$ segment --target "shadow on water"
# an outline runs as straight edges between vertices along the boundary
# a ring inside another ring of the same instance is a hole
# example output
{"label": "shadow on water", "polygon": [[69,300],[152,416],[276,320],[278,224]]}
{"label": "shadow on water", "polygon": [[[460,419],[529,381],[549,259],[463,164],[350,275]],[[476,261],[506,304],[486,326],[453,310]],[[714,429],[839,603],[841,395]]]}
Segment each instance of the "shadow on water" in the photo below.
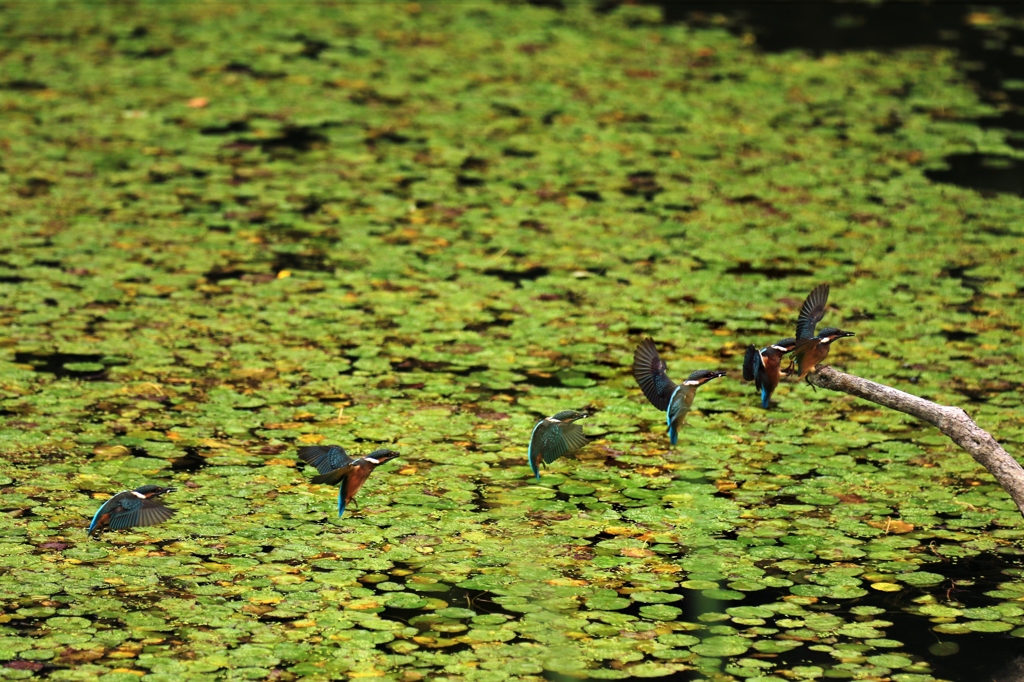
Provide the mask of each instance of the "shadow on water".
{"label": "shadow on water", "polygon": [[[983,4],[918,2],[815,2],[793,3],[771,2],[677,2],[653,0],[648,3],[661,6],[666,23],[684,22],[696,28],[719,26],[719,17],[726,16],[728,29],[737,35],[754,34],[758,48],[769,53],[802,48],[816,55],[853,50],[889,50],[931,46],[958,50],[958,65],[983,100],[1000,108],[1000,115],[974,119],[980,127],[1024,131],[1024,90],[1009,88],[1006,81],[1024,79],[1024,57],[1015,48],[1024,37],[1022,29],[997,27],[985,12],[1000,11],[1012,17],[1022,10],[1020,2],[987,2]],[[946,157],[947,169],[925,171],[927,178],[987,193],[1010,193],[1024,195],[1024,165],[1009,157],[975,152]],[[903,125],[896,119],[880,133],[898,134]],[[1011,135],[1010,145],[1024,147],[1024,137]],[[905,83],[906,94],[914,85]]]}
{"label": "shadow on water", "polygon": [[[895,593],[871,590],[863,597],[853,600],[820,599],[803,607],[810,612],[843,612],[854,606],[882,609],[876,615],[855,617],[869,627],[874,620],[892,623],[883,627],[884,637],[902,642],[902,646],[891,652],[912,658],[915,664],[928,666],[934,679],[956,682],[1024,682],[1024,641],[1005,632],[997,633],[970,632],[962,634],[939,634],[925,616],[910,612],[920,598],[930,594],[937,603],[948,603],[961,609],[992,606],[1000,601],[984,594],[1011,578],[1005,571],[1020,567],[1019,562],[1000,554],[990,553],[964,559],[927,564],[927,570],[945,576],[941,583],[928,587],[909,587]],[[684,598],[675,604],[684,609],[678,620],[693,623],[716,624],[717,618],[706,618],[712,614],[725,614],[727,609],[740,606],[753,607],[780,603],[792,596],[788,589],[770,588],[745,593],[743,600],[721,601],[705,595],[703,590],[680,588],[671,591]],[[826,649],[817,650],[810,647],[830,641],[830,634],[824,631],[818,641],[805,641],[803,646],[770,656],[775,676],[795,667],[817,666],[828,672],[841,662]],[[691,682],[716,678],[710,669],[681,671],[657,678],[668,682]],[[548,671],[543,675],[548,681],[561,682],[603,679],[599,677],[577,676]],[[886,654],[890,650],[865,647],[863,656]],[[639,603],[618,612],[629,615],[639,615]],[[711,634],[706,631],[689,631],[691,635],[703,638]],[[969,583],[969,587],[957,589],[957,584]]]}
{"label": "shadow on water", "polygon": [[105,378],[107,370],[107,366],[85,369],[76,369],[74,365],[98,365],[103,360],[104,356],[100,354],[79,354],[55,352],[51,353],[40,353],[16,352],[14,359],[14,363],[31,365],[36,372],[53,374],[56,378],[72,378],[84,380],[99,380]]}

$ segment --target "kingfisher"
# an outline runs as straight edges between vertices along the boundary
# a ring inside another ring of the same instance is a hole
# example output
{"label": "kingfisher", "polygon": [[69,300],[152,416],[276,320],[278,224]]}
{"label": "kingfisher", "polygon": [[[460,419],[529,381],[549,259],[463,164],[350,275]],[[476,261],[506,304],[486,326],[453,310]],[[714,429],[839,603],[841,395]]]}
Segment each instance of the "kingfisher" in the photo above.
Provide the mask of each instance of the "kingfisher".
{"label": "kingfisher", "polygon": [[783,356],[793,350],[796,344],[796,338],[785,338],[758,351],[752,343],[747,349],[743,367],[743,378],[747,381],[754,381],[756,388],[760,391],[762,407],[768,410],[770,406],[770,399],[779,384],[782,373],[781,365]]}
{"label": "kingfisher", "polygon": [[855,336],[853,332],[844,331],[835,327],[826,327],[815,335],[816,326],[824,316],[829,294],[829,284],[821,284],[813,289],[802,304],[797,323],[797,337],[793,352],[793,360],[798,369],[798,379],[804,379],[808,373],[816,370],[816,365],[827,357],[832,342],[839,338]]}
{"label": "kingfisher", "polygon": [[677,385],[669,379],[666,373],[668,367],[661,359],[651,338],[644,339],[634,352],[633,375],[648,400],[658,409],[666,411],[666,420],[671,444],[676,445],[678,438],[678,430],[691,406],[698,387],[718,377],[725,376],[726,372],[709,370],[696,370],[681,385]]}
{"label": "kingfisher", "polygon": [[338,485],[339,489],[338,506],[338,517],[342,516],[346,507],[361,488],[376,467],[398,457],[399,453],[389,449],[377,449],[369,454],[355,459],[351,458],[341,446],[335,445],[299,447],[298,452],[299,458],[315,467],[320,474],[312,479],[312,483]]}
{"label": "kingfisher", "polygon": [[564,410],[538,421],[532,430],[528,451],[529,463],[537,479],[540,480],[539,467],[540,463],[550,464],[559,458],[573,454],[585,446],[588,442],[581,427],[576,421],[588,417],[585,413],[572,410]]}
{"label": "kingfisher", "polygon": [[175,492],[176,488],[153,485],[145,485],[133,490],[123,491],[116,494],[104,503],[95,514],[88,528],[87,535],[99,534],[103,529],[118,530],[138,526],[154,525],[165,521],[174,514],[175,510],[165,506],[155,498],[170,492]]}

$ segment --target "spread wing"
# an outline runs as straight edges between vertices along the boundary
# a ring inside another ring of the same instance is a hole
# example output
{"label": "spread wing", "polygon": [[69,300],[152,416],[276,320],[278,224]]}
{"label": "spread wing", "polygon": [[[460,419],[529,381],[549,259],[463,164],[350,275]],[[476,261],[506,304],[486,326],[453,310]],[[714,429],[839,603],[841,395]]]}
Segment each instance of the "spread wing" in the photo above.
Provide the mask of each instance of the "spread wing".
{"label": "spread wing", "polygon": [[132,496],[121,500],[117,507],[110,512],[109,528],[115,530],[139,526],[146,526],[158,524],[168,519],[174,514],[174,510],[167,507],[154,499],[142,499]]}
{"label": "spread wing", "polygon": [[337,470],[349,464],[352,460],[341,446],[335,445],[327,445],[323,446],[306,446],[298,448],[298,455],[300,459],[315,467],[321,475]]}
{"label": "spread wing", "polygon": [[797,339],[814,338],[817,323],[823,318],[829,294],[829,284],[821,284],[814,288],[807,297],[801,307],[798,319],[796,331]]}
{"label": "spread wing", "polygon": [[549,464],[560,458],[574,453],[582,448],[588,443],[581,426],[575,423],[563,422],[552,422],[544,420],[535,427],[531,440],[529,451],[529,455],[532,467],[542,459],[545,463]]}
{"label": "spread wing", "polygon": [[665,410],[676,387],[666,374],[667,366],[661,359],[651,338],[647,338],[637,348],[634,354],[633,373],[638,384],[649,401],[660,410]]}

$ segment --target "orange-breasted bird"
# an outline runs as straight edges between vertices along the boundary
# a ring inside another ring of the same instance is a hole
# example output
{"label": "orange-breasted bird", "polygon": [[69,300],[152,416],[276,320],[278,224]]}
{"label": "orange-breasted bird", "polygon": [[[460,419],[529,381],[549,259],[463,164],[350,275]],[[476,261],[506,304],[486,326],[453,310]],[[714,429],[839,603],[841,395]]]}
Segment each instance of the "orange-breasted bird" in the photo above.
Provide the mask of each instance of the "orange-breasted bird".
{"label": "orange-breasted bird", "polygon": [[829,285],[821,284],[812,290],[801,307],[797,324],[797,338],[793,353],[793,359],[798,371],[798,379],[804,379],[808,373],[816,370],[816,365],[827,357],[832,342],[839,338],[854,336],[853,332],[844,331],[834,327],[826,327],[815,335],[816,326],[824,316],[829,294]]}
{"label": "orange-breasted bird", "polygon": [[758,351],[755,345],[748,346],[743,366],[743,378],[747,381],[754,381],[756,388],[760,391],[762,407],[766,409],[770,408],[770,399],[780,382],[782,374],[782,359],[785,354],[791,352],[796,344],[796,339],[785,338]]}
{"label": "orange-breasted bird", "polygon": [[344,449],[336,445],[298,447],[298,457],[316,468],[320,474],[312,479],[312,483],[339,485],[338,516],[342,516],[347,505],[352,500],[376,467],[398,457],[399,453],[389,449],[378,449],[367,455],[354,459],[348,456]]}

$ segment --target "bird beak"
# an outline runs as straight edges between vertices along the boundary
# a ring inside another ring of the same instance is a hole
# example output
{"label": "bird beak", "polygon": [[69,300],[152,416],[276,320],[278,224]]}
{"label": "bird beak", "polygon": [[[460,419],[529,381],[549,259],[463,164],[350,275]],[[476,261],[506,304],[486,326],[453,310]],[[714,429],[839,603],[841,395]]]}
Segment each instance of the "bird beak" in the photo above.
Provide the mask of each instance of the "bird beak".
{"label": "bird beak", "polygon": [[855,336],[855,333],[846,331],[844,332],[842,332],[842,336],[847,337],[851,337]]}

